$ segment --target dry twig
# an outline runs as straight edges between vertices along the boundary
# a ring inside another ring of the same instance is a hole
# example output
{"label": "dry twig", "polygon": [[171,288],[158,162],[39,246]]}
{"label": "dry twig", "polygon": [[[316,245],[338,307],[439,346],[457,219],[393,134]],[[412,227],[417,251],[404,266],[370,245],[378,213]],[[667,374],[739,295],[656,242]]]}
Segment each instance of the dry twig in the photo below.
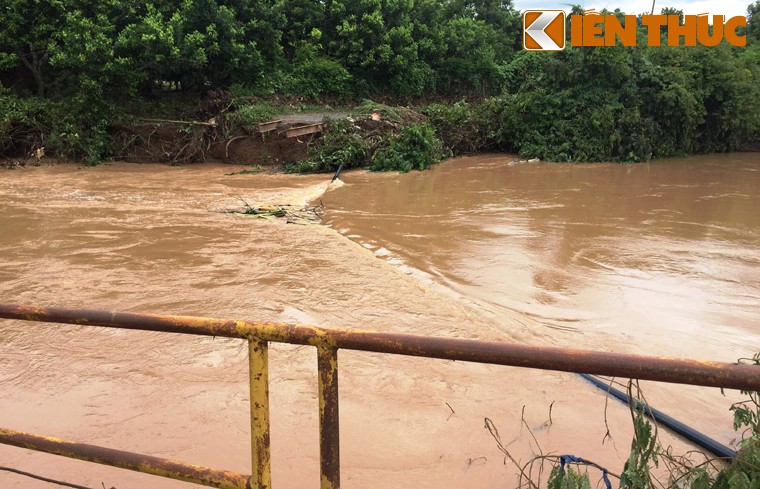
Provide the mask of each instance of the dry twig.
{"label": "dry twig", "polygon": [[0,466],[0,470],[9,472],[24,476],[38,480],[54,484],[61,486],[68,487],[76,489],[92,489],[85,486],[80,485],[57,480],[41,476],[35,474],[4,466]]}

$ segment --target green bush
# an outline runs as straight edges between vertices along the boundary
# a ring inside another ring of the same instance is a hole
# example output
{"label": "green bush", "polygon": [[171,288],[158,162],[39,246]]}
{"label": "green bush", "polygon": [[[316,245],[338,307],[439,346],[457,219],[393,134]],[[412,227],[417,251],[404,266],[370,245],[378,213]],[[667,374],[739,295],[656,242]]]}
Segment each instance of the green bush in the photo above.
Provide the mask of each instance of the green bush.
{"label": "green bush", "polygon": [[316,98],[323,95],[346,96],[350,94],[353,86],[353,78],[349,73],[339,62],[326,58],[318,58],[303,62],[296,66],[284,93],[290,95]]}
{"label": "green bush", "polygon": [[260,122],[265,122],[275,119],[281,113],[281,109],[269,103],[258,103],[240,106],[231,116],[233,123],[237,123],[249,131],[255,130]]}
{"label": "green bush", "polygon": [[345,168],[361,167],[369,164],[372,147],[374,140],[363,137],[352,123],[346,119],[341,121],[332,121],[321,140],[308,148],[308,159],[286,167],[286,171],[297,173],[306,173],[335,172],[342,163]]}
{"label": "green bush", "polygon": [[415,124],[402,128],[398,135],[364,135],[351,121],[332,121],[323,138],[308,148],[308,159],[286,167],[285,171],[298,173],[335,172],[342,163],[345,168],[367,167],[374,171],[397,171],[406,172],[414,169],[423,170],[440,161],[443,156],[441,143],[431,125]]}
{"label": "green bush", "polygon": [[374,171],[394,171],[407,172],[411,170],[423,170],[440,161],[443,157],[442,145],[431,126],[424,124],[415,124],[402,128],[397,136],[391,138],[390,143],[377,152],[369,168]]}
{"label": "green bush", "polygon": [[83,159],[89,164],[95,164],[111,154],[112,140],[109,130],[110,124],[118,120],[120,116],[113,107],[107,104],[90,102],[84,97],[74,97],[56,101],[46,100],[34,97],[26,99],[6,94],[0,96],[0,111],[2,115],[0,122],[0,154],[9,155],[21,155],[26,154],[38,147],[45,147],[47,154],[66,159]]}
{"label": "green bush", "polygon": [[756,82],[760,76],[760,53],[749,47],[740,50],[726,45],[688,49],[666,48],[571,48],[563,52],[537,56],[544,53],[518,53],[513,60],[502,67],[506,82],[506,93],[496,99],[493,107],[499,139],[526,157],[537,157],[551,161],[611,161],[634,162],[689,154],[736,150],[760,132],[760,85]]}
{"label": "green bush", "polygon": [[284,94],[292,84],[293,75],[288,71],[278,69],[269,71],[264,78],[255,82],[241,83],[234,83],[230,85],[229,89],[237,98],[254,97],[270,97],[276,94]]}
{"label": "green bush", "polygon": [[438,136],[441,140],[447,153],[453,156],[464,154],[472,154],[483,150],[488,147],[494,147],[496,143],[489,131],[493,115],[489,113],[487,105],[483,104],[472,105],[463,100],[450,105],[438,104],[430,104],[421,111],[427,118],[427,122],[434,127]]}
{"label": "green bush", "polygon": [[48,129],[49,117],[47,113],[45,101],[37,98],[23,99],[7,93],[1,93],[0,98],[0,154],[8,156],[18,156],[32,151],[35,147],[43,145],[44,137]]}

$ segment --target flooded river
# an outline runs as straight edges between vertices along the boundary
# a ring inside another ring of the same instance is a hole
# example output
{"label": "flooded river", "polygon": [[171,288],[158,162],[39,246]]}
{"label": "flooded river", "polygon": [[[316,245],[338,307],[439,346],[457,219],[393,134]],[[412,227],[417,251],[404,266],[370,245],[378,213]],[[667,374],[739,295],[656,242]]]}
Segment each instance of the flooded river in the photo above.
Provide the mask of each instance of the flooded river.
{"label": "flooded river", "polygon": [[343,177],[350,184],[325,196],[330,225],[385,259],[445,289],[497,317],[502,310],[517,311],[540,322],[541,328],[530,333],[546,341],[606,350],[685,357],[731,360],[760,350],[760,156],[754,154],[700,157],[638,165],[592,165],[516,164],[503,156],[463,158],[442,165],[429,172],[381,176],[360,173]]}
{"label": "flooded river", "polygon": [[[230,175],[231,166],[173,167],[119,164],[83,169],[65,165],[0,172],[0,301],[291,322],[728,361],[760,351],[760,216],[757,205],[760,163],[758,155],[724,155],[631,166],[520,164],[507,155],[451,160],[428,172],[378,175],[350,171],[324,195],[326,176]],[[613,439],[605,443],[605,396],[574,375],[343,351],[340,355],[342,480],[344,488],[514,487],[516,474],[483,424],[492,419],[511,455],[524,463],[539,452],[572,453],[621,471],[631,439],[627,409],[611,403],[606,415]],[[250,471],[246,346],[237,340],[0,321],[0,426],[243,472]],[[316,355],[312,348],[274,345],[270,354],[272,423],[273,485],[277,488],[318,487]],[[188,485],[8,447],[0,447],[0,464],[97,488],[184,487]],[[648,401],[726,444],[734,439],[727,408],[737,396],[706,389],[646,383]],[[321,197],[329,226],[301,226],[214,212],[241,205],[240,197],[250,203],[301,204]],[[0,471],[0,487],[49,487],[44,483]],[[661,431],[663,443],[683,452],[691,446]]]}

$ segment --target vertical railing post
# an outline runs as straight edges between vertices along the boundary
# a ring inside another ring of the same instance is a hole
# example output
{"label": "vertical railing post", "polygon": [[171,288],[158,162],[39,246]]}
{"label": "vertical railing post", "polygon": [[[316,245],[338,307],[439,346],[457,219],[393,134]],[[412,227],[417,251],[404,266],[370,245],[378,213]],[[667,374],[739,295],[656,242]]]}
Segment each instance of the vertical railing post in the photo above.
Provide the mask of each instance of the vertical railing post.
{"label": "vertical railing post", "polygon": [[340,483],[339,417],[338,378],[338,368],[337,349],[332,347],[321,346],[317,347],[318,359],[319,396],[320,448],[321,489],[339,489]]}
{"label": "vertical railing post", "polygon": [[251,489],[271,489],[271,469],[269,412],[268,367],[268,342],[257,339],[249,339],[249,366],[251,433],[252,455],[252,474],[250,482]]}

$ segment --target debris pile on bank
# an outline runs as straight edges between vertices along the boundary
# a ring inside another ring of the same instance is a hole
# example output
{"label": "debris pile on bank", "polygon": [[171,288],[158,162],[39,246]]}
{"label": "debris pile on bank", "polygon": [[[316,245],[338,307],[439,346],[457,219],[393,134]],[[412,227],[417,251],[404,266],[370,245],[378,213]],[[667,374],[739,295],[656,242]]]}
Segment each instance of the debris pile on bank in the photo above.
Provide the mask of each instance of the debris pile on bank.
{"label": "debris pile on bank", "polygon": [[216,211],[222,213],[253,217],[272,220],[283,220],[287,223],[292,224],[312,224],[321,222],[324,209],[322,202],[316,206],[304,206],[300,207],[292,204],[258,204],[252,205],[241,198],[239,199],[243,205],[242,207],[221,209]]}

